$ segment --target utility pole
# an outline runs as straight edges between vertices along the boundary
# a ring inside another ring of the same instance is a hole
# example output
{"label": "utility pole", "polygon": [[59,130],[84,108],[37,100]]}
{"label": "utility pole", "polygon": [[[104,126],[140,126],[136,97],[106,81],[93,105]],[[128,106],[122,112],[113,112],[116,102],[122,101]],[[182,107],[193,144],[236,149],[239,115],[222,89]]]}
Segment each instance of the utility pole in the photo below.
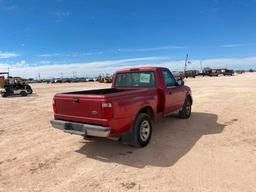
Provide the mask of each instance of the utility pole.
{"label": "utility pole", "polygon": [[200,63],[201,73],[203,70],[202,65],[202,61],[200,61]]}
{"label": "utility pole", "polygon": [[38,73],[38,80],[40,80],[40,73]]}
{"label": "utility pole", "polygon": [[184,71],[184,75],[186,75],[186,71],[188,58],[188,54],[186,55],[185,64]]}

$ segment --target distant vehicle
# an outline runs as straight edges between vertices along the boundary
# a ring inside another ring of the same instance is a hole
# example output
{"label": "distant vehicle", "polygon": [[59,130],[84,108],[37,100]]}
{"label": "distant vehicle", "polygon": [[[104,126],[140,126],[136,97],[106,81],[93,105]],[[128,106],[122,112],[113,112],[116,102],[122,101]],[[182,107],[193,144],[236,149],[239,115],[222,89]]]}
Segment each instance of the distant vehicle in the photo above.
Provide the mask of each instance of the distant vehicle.
{"label": "distant vehicle", "polygon": [[98,82],[103,83],[111,83],[112,81],[112,77],[110,76],[99,76],[97,79]]}
{"label": "distant vehicle", "polygon": [[198,76],[199,72],[198,70],[188,70],[185,72],[185,76],[186,78],[191,77],[196,78],[194,77]]}
{"label": "distant vehicle", "polygon": [[172,71],[172,73],[174,77],[176,80],[176,81],[181,80],[185,79],[184,78],[184,72],[180,71]]}
{"label": "distant vehicle", "polygon": [[0,81],[0,86],[2,89],[0,92],[0,93],[2,97],[6,97],[14,95],[28,96],[26,95],[34,93],[30,85],[25,82],[22,78],[18,77],[10,77],[8,72],[6,73],[0,73],[0,75],[7,75],[7,76],[6,80],[4,76],[1,76]]}
{"label": "distant vehicle", "polygon": [[117,71],[113,77],[112,88],[72,92],[56,94],[53,99],[54,120],[50,121],[53,127],[62,130],[67,133],[85,136],[108,137],[110,136],[120,138],[123,142],[136,147],[142,147],[147,145],[150,140],[152,132],[152,122],[168,116],[175,111],[179,111],[179,117],[185,119],[190,117],[191,113],[192,97],[190,88],[184,85],[184,81],[180,80],[176,81],[169,69],[158,67],[145,67],[143,68],[130,68]]}
{"label": "distant vehicle", "polygon": [[217,69],[212,69],[214,70],[220,75],[224,73],[224,72],[228,70],[227,68],[215,68]]}
{"label": "distant vehicle", "polygon": [[223,73],[224,76],[230,76],[234,75],[234,70],[226,69]]}
{"label": "distant vehicle", "polygon": [[245,73],[245,70],[237,70],[235,71],[237,74],[241,74]]}
{"label": "distant vehicle", "polygon": [[54,79],[55,83],[63,83],[62,79],[55,79],[55,81]]}
{"label": "distant vehicle", "polygon": [[205,68],[204,67],[202,74],[204,76],[210,76],[210,77],[214,76],[218,76],[220,73],[220,71],[216,69],[208,68],[209,67]]}
{"label": "distant vehicle", "polygon": [[95,81],[94,78],[88,78],[87,81],[90,82],[94,82]]}
{"label": "distant vehicle", "polygon": [[80,82],[78,78],[72,78],[71,81],[72,83],[76,83]]}
{"label": "distant vehicle", "polygon": [[71,80],[67,78],[65,79],[63,79],[63,83],[71,83]]}

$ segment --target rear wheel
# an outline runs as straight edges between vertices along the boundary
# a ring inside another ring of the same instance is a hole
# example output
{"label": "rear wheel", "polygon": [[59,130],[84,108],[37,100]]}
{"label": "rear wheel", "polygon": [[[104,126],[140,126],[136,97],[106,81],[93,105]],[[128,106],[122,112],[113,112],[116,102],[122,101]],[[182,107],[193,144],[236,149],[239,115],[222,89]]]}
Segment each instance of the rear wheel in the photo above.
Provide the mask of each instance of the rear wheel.
{"label": "rear wheel", "polygon": [[192,105],[191,101],[189,97],[187,97],[184,103],[182,108],[179,112],[179,117],[183,119],[186,119],[190,117],[191,113],[191,105]]}
{"label": "rear wheel", "polygon": [[133,127],[127,135],[123,138],[122,139],[126,140],[127,143],[135,147],[143,147],[147,145],[150,141],[152,132],[152,128],[151,119],[149,115],[145,113],[139,113],[134,123]]}

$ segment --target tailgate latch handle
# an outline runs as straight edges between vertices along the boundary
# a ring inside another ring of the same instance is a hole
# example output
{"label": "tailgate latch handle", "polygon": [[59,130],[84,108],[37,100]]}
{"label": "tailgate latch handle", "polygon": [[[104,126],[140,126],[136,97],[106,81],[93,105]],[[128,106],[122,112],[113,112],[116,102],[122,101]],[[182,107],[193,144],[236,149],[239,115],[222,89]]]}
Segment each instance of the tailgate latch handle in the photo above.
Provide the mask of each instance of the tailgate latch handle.
{"label": "tailgate latch handle", "polygon": [[78,98],[73,98],[72,101],[74,103],[79,103],[80,101],[80,99]]}

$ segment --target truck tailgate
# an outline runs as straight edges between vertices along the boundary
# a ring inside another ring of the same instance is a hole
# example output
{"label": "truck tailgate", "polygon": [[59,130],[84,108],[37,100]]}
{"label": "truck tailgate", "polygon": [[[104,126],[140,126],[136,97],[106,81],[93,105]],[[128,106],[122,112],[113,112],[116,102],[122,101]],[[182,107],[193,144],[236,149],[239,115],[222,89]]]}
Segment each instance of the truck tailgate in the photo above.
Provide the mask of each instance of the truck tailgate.
{"label": "truck tailgate", "polygon": [[87,118],[90,119],[97,119],[101,118],[101,97],[92,97],[84,95],[80,95],[58,94],[55,97],[56,106],[57,110],[57,115],[65,117],[66,120],[71,120],[73,119],[69,119],[73,117],[85,119]]}

